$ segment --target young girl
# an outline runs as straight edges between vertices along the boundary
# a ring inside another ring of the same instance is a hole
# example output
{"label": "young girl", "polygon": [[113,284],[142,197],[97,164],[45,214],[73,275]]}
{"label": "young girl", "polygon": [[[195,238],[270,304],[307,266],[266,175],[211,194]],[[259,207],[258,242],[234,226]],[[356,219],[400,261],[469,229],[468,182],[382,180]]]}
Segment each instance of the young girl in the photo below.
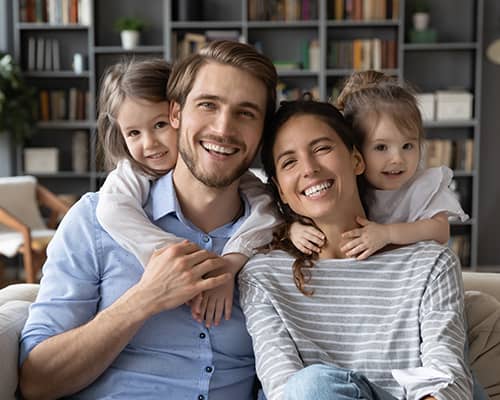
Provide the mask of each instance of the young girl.
{"label": "young girl", "polygon": [[[367,165],[363,176],[367,186],[364,201],[367,207],[368,219],[357,217],[360,228],[345,232],[342,237],[348,241],[341,248],[349,256],[364,259],[389,244],[401,245],[426,240],[434,240],[444,245],[449,239],[449,216],[464,221],[468,218],[448,186],[452,178],[452,171],[446,167],[421,169],[423,142],[423,124],[415,96],[408,87],[378,71],[355,72],[348,80],[337,101],[337,105],[353,128],[356,141]],[[319,252],[324,243],[324,235],[316,229],[295,223],[290,227],[290,238],[298,249],[306,253]]]}
{"label": "young girl", "polygon": [[[109,174],[99,193],[99,201],[97,209],[97,218],[106,231],[123,247],[135,255],[142,265],[146,266],[153,252],[158,249],[183,240],[166,232],[154,225],[143,210],[153,180],[165,174],[174,167],[177,157],[177,132],[169,124],[169,103],[166,89],[171,66],[163,60],[149,60],[119,63],[109,68],[102,82],[98,106],[98,133],[101,144],[109,156],[106,161],[109,166],[117,166]],[[256,248],[269,242],[272,237],[272,228],[279,222],[275,213],[271,196],[266,192],[260,180],[249,172],[242,177],[240,187],[251,205],[250,215],[224,247],[223,254],[227,264],[237,269],[241,268]],[[227,320],[231,317],[234,281],[206,293],[191,302],[193,317],[200,321],[204,318],[207,326],[218,325],[223,314]]]}

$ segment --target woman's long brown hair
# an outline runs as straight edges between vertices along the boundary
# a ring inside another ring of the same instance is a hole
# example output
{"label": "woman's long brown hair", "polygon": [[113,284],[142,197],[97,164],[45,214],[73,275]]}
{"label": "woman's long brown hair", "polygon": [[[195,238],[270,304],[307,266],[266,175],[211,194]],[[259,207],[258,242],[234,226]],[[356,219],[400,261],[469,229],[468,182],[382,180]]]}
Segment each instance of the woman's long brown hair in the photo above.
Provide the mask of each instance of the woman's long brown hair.
{"label": "woman's long brown hair", "polygon": [[[349,126],[340,112],[331,103],[300,100],[282,102],[269,128],[264,134],[261,153],[261,160],[268,179],[268,184],[273,194],[279,209],[285,221],[274,233],[272,242],[258,250],[265,252],[273,250],[284,250],[296,259],[293,265],[293,276],[296,287],[305,295],[309,296],[313,294],[313,290],[306,290],[305,285],[309,282],[311,277],[309,269],[313,267],[318,257],[316,253],[309,255],[303,253],[295,247],[289,237],[289,228],[293,222],[299,222],[305,225],[316,226],[312,220],[296,213],[286,204],[282,202],[276,183],[276,168],[273,156],[273,148],[280,129],[285,123],[293,117],[304,115],[315,116],[333,129],[351,153],[355,147],[354,137]],[[357,180],[361,195],[361,181]]]}

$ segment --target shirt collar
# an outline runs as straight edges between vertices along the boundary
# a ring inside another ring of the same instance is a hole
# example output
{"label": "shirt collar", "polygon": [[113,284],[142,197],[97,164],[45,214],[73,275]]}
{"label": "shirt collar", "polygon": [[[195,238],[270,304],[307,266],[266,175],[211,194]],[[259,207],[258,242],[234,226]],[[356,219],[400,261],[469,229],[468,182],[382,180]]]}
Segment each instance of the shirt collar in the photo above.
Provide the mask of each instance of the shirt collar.
{"label": "shirt collar", "polygon": [[[178,200],[173,182],[173,169],[170,172],[156,180],[152,185],[148,199],[145,208],[147,214],[154,222],[169,214],[175,214],[179,220],[188,225],[193,225],[185,219],[180,206]],[[250,214],[251,210],[250,204],[246,196],[240,190],[240,195],[243,201],[244,209],[242,215],[237,219],[225,225],[215,229],[212,233],[217,235],[222,233],[226,235],[228,231],[234,233],[243,223]]]}
{"label": "shirt collar", "polygon": [[171,213],[174,213],[180,216],[181,212],[174,186],[172,178],[173,170],[155,181],[152,186],[150,192],[145,208],[146,213],[155,221]]}

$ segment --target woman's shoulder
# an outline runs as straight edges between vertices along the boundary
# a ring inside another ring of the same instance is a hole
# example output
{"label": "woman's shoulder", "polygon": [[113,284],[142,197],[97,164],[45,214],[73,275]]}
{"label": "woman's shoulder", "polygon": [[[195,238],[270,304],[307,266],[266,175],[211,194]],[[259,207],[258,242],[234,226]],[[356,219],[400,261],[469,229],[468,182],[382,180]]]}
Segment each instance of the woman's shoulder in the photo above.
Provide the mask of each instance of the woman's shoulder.
{"label": "woman's shoulder", "polygon": [[256,276],[256,274],[265,274],[263,275],[273,274],[280,271],[286,271],[290,273],[294,258],[286,252],[282,250],[273,250],[266,253],[258,253],[250,258],[242,270],[239,276]]}

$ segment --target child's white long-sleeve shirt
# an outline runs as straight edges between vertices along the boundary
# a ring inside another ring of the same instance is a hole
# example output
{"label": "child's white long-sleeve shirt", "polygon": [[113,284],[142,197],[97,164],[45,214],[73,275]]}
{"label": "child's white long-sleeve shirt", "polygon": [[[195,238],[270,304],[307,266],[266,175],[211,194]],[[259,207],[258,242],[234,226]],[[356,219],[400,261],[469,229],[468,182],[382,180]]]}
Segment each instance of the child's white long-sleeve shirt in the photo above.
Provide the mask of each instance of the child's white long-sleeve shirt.
{"label": "child's white long-sleeve shirt", "polygon": [[[110,172],[99,192],[99,200],[96,212],[98,221],[114,240],[137,257],[143,266],[147,264],[151,256],[156,249],[184,240],[159,228],[150,221],[143,208],[149,194],[152,178],[134,169],[128,159],[119,162],[116,168]],[[251,172],[244,174],[240,182],[240,188],[248,200],[251,206],[251,211],[249,216],[243,223],[232,238],[225,245],[223,254],[238,253],[251,257],[254,253],[254,249],[271,241],[273,228],[282,222],[275,207],[273,197],[266,189],[264,184]]]}

